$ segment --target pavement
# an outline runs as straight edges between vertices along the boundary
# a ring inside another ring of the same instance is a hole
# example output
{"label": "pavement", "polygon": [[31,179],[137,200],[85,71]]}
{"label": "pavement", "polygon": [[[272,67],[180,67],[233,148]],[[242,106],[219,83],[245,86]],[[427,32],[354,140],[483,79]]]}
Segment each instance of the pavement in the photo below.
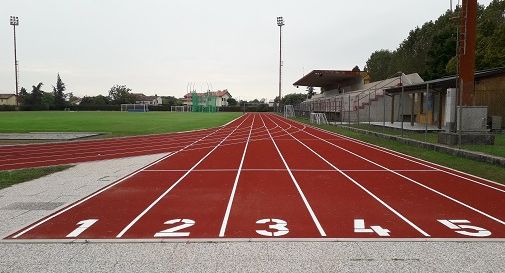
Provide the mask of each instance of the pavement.
{"label": "pavement", "polygon": [[[152,243],[146,242],[114,243],[8,243],[0,241],[0,272],[263,272],[505,272],[505,242],[384,242],[379,241],[373,242],[310,242],[278,241],[256,242],[204,242]],[[163,154],[84,163],[78,164],[70,169],[28,182],[0,190],[0,234],[2,238],[58,209],[84,197],[147,164],[165,155]]]}
{"label": "pavement", "polygon": [[76,132],[31,132],[29,133],[0,133],[0,140],[51,140],[60,141],[73,140],[90,137],[97,136],[104,133],[96,133],[88,132],[90,133]]}

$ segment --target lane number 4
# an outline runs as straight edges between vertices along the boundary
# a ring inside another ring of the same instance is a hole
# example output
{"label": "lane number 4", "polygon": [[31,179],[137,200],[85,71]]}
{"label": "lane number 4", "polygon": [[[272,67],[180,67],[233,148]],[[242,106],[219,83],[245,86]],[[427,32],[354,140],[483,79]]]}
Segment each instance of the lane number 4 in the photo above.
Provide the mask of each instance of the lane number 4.
{"label": "lane number 4", "polygon": [[383,237],[389,237],[390,235],[389,236],[390,231],[379,226],[370,226],[370,228],[365,228],[365,223],[364,219],[355,219],[354,222],[354,232],[357,233],[375,233],[380,236]]}
{"label": "lane number 4", "polygon": [[287,222],[283,220],[279,219],[261,219],[256,222],[256,224],[264,224],[272,222],[275,224],[268,225],[268,228],[276,231],[260,230],[256,230],[257,233],[263,236],[272,237],[277,237],[285,235],[289,233],[289,229],[287,227]]}
{"label": "lane number 4", "polygon": [[[456,233],[467,236],[478,237],[487,237],[491,235],[491,232],[483,228],[471,225],[467,225],[471,223],[471,222],[467,220],[439,220],[437,221],[455,231]],[[467,230],[471,230],[472,231],[467,231]]]}

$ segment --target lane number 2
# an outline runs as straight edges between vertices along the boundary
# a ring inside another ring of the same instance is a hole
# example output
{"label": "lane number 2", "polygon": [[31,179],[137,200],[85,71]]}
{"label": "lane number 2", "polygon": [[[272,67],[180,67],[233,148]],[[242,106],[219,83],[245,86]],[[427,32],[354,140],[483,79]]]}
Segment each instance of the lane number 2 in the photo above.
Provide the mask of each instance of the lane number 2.
{"label": "lane number 2", "polygon": [[279,219],[275,219],[271,218],[273,219],[261,219],[256,222],[256,224],[264,224],[272,222],[275,224],[268,225],[268,229],[274,230],[276,231],[260,230],[256,230],[257,233],[263,236],[272,237],[277,237],[285,235],[289,233],[289,229],[287,227],[287,222],[283,220]]}
{"label": "lane number 2", "polygon": [[355,219],[354,222],[354,232],[357,233],[375,233],[380,236],[383,237],[389,237],[390,235],[390,230],[382,228],[383,227],[377,226],[370,226],[370,228],[365,228],[365,223],[364,219]]}
{"label": "lane number 2", "polygon": [[[471,223],[470,221],[466,220],[439,220],[437,221],[455,231],[456,233],[467,236],[478,237],[487,237],[491,235],[491,232],[483,228],[471,225],[466,225]],[[475,232],[468,231],[466,230],[472,230]]]}
{"label": "lane number 2", "polygon": [[83,232],[94,224],[99,220],[97,219],[87,219],[89,220],[84,220],[77,223],[78,227],[73,231],[66,236],[68,238],[75,238],[77,237]]}
{"label": "lane number 2", "polygon": [[154,235],[154,237],[188,237],[190,234],[190,232],[178,232],[181,230],[188,228],[192,226],[196,223],[194,220],[188,219],[174,219],[167,221],[163,224],[170,225],[179,224],[173,227],[159,232]]}

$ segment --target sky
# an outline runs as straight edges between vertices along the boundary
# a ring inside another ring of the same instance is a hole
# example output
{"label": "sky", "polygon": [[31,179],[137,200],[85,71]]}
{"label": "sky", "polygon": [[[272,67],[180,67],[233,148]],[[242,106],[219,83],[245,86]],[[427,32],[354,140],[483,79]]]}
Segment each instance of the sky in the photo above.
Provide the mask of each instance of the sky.
{"label": "sky", "polygon": [[[279,34],[276,17],[283,16],[285,21],[283,29],[283,94],[306,91],[301,86],[298,90],[292,84],[304,75],[315,69],[351,70],[356,64],[362,69],[371,53],[380,49],[395,49],[407,36],[410,30],[430,20],[435,20],[450,7],[450,0],[387,0],[377,1],[321,0],[303,1],[257,0],[251,1],[229,0],[198,1],[192,0],[43,0],[1,0],[0,24],[0,93],[15,93],[13,30],[9,23],[9,16],[19,16],[20,24],[16,29],[20,84],[30,92],[32,85],[43,82],[43,91],[52,91],[58,72],[70,92],[77,96],[105,95],[114,84],[126,85],[136,93],[151,95],[182,97],[191,85],[198,91],[228,89],[233,97],[243,99],[273,99],[278,92]],[[492,0],[479,0],[479,4],[488,5]]]}

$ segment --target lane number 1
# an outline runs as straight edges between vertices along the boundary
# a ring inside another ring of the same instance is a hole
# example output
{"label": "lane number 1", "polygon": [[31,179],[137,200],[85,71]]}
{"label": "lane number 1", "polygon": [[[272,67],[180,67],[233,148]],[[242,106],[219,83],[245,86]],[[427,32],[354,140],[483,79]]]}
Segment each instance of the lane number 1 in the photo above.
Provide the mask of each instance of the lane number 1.
{"label": "lane number 1", "polygon": [[80,226],[66,236],[68,238],[75,238],[77,237],[83,232],[94,224],[99,220],[97,219],[87,219],[89,220],[84,220],[77,223],[77,225],[79,225]]}
{"label": "lane number 1", "polygon": [[[466,220],[439,220],[437,221],[455,231],[456,233],[467,236],[478,237],[487,237],[491,235],[491,232],[483,228],[471,225],[466,225],[471,223],[470,221]],[[468,230],[472,230],[476,232],[465,231]]]}
{"label": "lane number 1", "polygon": [[383,237],[389,237],[390,235],[390,230],[382,228],[383,227],[377,226],[370,226],[370,228],[365,228],[365,223],[364,219],[355,219],[354,222],[354,232],[357,233],[375,233],[380,236]]}

